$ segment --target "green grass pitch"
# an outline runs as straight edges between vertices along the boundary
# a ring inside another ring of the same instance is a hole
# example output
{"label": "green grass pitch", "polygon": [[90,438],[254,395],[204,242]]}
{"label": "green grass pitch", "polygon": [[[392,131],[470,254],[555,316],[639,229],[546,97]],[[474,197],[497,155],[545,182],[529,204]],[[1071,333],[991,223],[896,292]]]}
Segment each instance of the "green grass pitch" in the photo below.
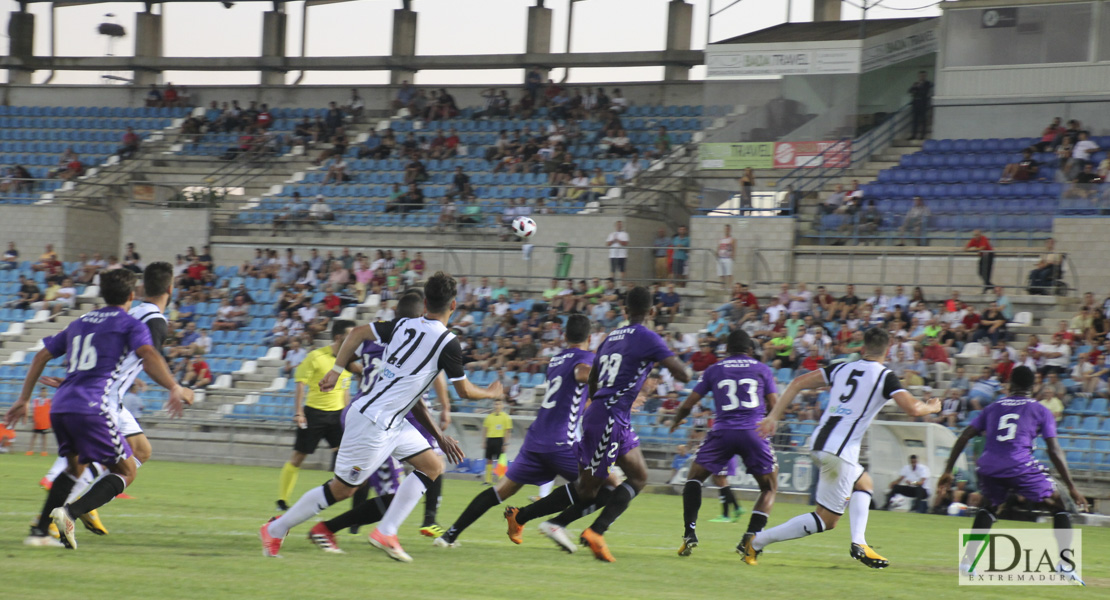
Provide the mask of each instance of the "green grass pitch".
{"label": "green grass pitch", "polygon": [[[508,542],[499,511],[491,511],[462,536],[460,549],[442,550],[417,534],[422,504],[403,526],[400,537],[414,564],[395,563],[367,544],[364,536],[340,535],[345,555],[325,555],[307,541],[308,524],[295,528],[286,541],[282,559],[263,559],[257,537],[258,526],[272,515],[278,469],[154,462],[144,467],[130,492],[136,500],[115,500],[100,512],[112,535],[97,538],[78,527],[78,551],[21,546],[28,524],[40,509],[45,493],[36,485],[53,458],[0,456],[0,574],[0,598],[66,600],[80,598],[326,599],[330,598],[559,599],[717,598],[866,599],[905,598],[1106,598],[1110,583],[1110,528],[1084,528],[1085,588],[958,587],[955,572],[957,528],[970,526],[970,519],[872,511],[868,534],[869,542],[893,563],[887,570],[874,571],[850,559],[847,522],[834,531],[776,545],[762,555],[759,567],[745,566],[733,550],[746,524],[708,523],[718,510],[716,499],[705,499],[699,524],[701,544],[690,558],[676,557],[681,531],[681,496],[646,494],[636,499],[606,537],[618,563],[600,564],[584,548],[573,556],[560,552],[530,524],[521,547]],[[447,480],[439,522],[446,527],[481,488],[475,481]],[[809,509],[804,505],[780,504],[771,516],[771,526]],[[295,495],[328,479],[326,472],[302,471]],[[536,488],[527,488],[510,502],[524,503]],[[350,506],[345,502],[324,514],[333,515]],[[1006,527],[1046,527],[1005,522]]]}

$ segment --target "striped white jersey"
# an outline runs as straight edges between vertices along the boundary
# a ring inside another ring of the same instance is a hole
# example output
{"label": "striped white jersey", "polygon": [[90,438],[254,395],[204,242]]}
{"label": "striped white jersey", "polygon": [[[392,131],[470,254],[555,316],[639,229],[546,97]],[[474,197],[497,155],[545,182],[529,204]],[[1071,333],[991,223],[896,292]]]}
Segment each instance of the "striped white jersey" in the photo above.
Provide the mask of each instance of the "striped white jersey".
{"label": "striped white jersey", "polygon": [[399,318],[391,322],[379,322],[371,324],[376,336],[385,346],[381,364],[371,384],[352,404],[349,414],[357,412],[386,429],[390,429],[400,424],[404,417],[428,390],[440,371],[444,371],[450,381],[455,382],[465,378],[461,346],[455,335],[442,322],[421,318]]}
{"label": "striped white jersey", "polygon": [[904,389],[896,375],[881,363],[868,360],[859,360],[825,367],[820,370],[830,387],[829,402],[821,419],[810,440],[810,450],[835,454],[848,463],[858,464],[862,437],[887,400],[896,392]]}
{"label": "striped white jersey", "polygon": [[[109,383],[108,397],[114,401],[115,405],[113,409],[118,413],[123,407],[123,398],[143,369],[143,361],[133,350],[124,358],[120,371],[120,377],[114,379]],[[167,334],[167,319],[156,304],[148,302],[143,302],[131,309],[128,314],[146,325],[150,331],[154,347],[160,354]]]}

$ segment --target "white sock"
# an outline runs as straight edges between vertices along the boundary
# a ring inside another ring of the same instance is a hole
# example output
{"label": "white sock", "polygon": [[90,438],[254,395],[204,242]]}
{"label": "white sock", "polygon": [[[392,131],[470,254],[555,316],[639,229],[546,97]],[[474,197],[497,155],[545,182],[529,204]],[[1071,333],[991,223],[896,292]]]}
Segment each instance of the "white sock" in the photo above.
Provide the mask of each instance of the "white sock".
{"label": "white sock", "polygon": [[310,489],[291,507],[278,518],[270,523],[268,530],[271,536],[281,538],[286,536],[290,529],[306,521],[327,508],[330,504],[327,499],[323,486],[318,486]]}
{"label": "white sock", "polygon": [[415,471],[404,479],[398,489],[393,500],[381,520],[377,528],[383,535],[396,535],[400,526],[415,507],[426,492],[425,475],[419,471]]}
{"label": "white sock", "polygon": [[44,477],[47,481],[53,482],[59,474],[65,470],[68,464],[68,460],[64,457],[58,457],[48,471]]}
{"label": "white sock", "polygon": [[93,468],[90,464],[84,470],[80,478],[78,478],[67,499],[65,504],[70,504],[76,500],[98,480],[108,474],[107,470],[98,472],[96,476],[93,475]]}
{"label": "white sock", "polygon": [[548,496],[551,492],[554,485],[554,480],[546,483],[539,486],[538,496],[542,498]]}
{"label": "white sock", "polygon": [[849,515],[851,538],[852,543],[862,545],[866,545],[865,534],[872,497],[871,493],[856,490],[851,494],[849,505]]}
{"label": "white sock", "polygon": [[797,516],[784,523],[772,528],[757,533],[752,542],[753,548],[759,550],[773,543],[804,537],[815,533],[824,532],[825,524],[815,512],[811,512]]}

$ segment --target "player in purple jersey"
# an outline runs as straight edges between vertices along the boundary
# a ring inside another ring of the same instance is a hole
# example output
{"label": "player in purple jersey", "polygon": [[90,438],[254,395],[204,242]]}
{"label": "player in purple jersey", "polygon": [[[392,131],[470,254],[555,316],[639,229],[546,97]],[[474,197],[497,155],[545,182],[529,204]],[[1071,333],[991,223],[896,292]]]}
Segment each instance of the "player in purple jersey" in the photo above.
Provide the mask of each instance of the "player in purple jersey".
{"label": "player in purple jersey", "polygon": [[[985,438],[984,448],[977,462],[978,481],[981,497],[972,528],[986,534],[997,519],[994,511],[1013,493],[1054,514],[1053,525],[1060,551],[1057,571],[1065,578],[1084,583],[1074,571],[1075,565],[1063,551],[1071,547],[1071,519],[1067,504],[1045,467],[1033,457],[1034,440],[1039,436],[1045,440],[1048,456],[1080,513],[1086,509],[1086,501],[1073,482],[1062,450],[1058,442],[1055,419],[1050,411],[1031,396],[1035,373],[1025,365],[1013,369],[1010,378],[1010,395],[987,406],[963,431],[953,446],[943,474],[938,481],[938,493],[952,484],[955,464],[970,440],[981,435]],[[973,574],[982,541],[968,542],[960,566],[962,574]]]}
{"label": "player in purple jersey", "polygon": [[646,483],[647,469],[638,439],[630,424],[630,412],[647,377],[657,362],[668,369],[677,381],[688,382],[690,377],[683,364],[667,346],[660,336],[642,324],[653,314],[651,294],[645,287],[635,287],[627,294],[625,311],[630,324],[610,332],[599,348],[588,381],[591,401],[583,416],[581,439],[576,449],[579,463],[579,476],[576,485],[554,491],[552,495],[567,494],[572,501],[571,506],[557,517],[540,525],[540,530],[566,551],[573,552],[576,548],[567,535],[565,526],[588,512],[608,479],[610,466],[617,464],[627,479],[609,495],[604,508],[591,526],[582,532],[579,542],[589,547],[598,560],[614,562],[603,537],[608,528],[626,509]]}
{"label": "player in purple jersey", "polygon": [[[747,472],[755,478],[760,488],[760,493],[753,508],[745,538],[752,536],[765,527],[776,495],[778,471],[774,453],[768,440],[756,431],[759,422],[774,406],[778,398],[772,371],[768,366],[751,357],[755,348],[749,334],[738,329],[729,334],[726,347],[729,357],[710,366],[685,401],[676,411],[671,429],[672,434],[704,396],[713,393],[716,415],[712,430],[699,450],[690,469],[683,493],[685,534],[678,555],[689,556],[698,543],[695,529],[702,498],[702,483],[710,474],[718,472],[738,455],[742,458]],[[727,486],[721,489],[731,495],[731,490]]]}
{"label": "player in purple jersey", "polygon": [[[568,348],[550,360],[546,377],[548,391],[517,455],[496,487],[489,487],[476,496],[446,533],[435,541],[436,547],[455,547],[460,534],[486,512],[515,494],[525,485],[540,485],[560,476],[572,482],[578,477],[578,463],[573,444],[595,354],[588,351],[590,324],[588,318],[583,315],[570,315],[566,325],[565,340]],[[510,507],[505,510],[509,523],[509,538],[515,543],[521,543],[521,525],[514,518],[522,509]],[[545,516],[565,509],[570,501],[561,502],[533,510],[533,517]],[[540,501],[523,510],[533,509]]]}
{"label": "player in purple jersey", "polygon": [[[177,385],[164,360],[152,346],[150,330],[141,322],[128,314],[126,308],[134,298],[136,274],[120,268],[101,274],[101,292],[107,306],[90,312],[68,325],[62,332],[44,339],[44,348],[37,353],[28,370],[20,397],[5,415],[5,422],[11,427],[24,419],[34,387],[48,362],[57,356],[68,355],[68,370],[53,399],[51,417],[59,454],[67,458],[68,466],[54,481],[39,519],[25,543],[29,545],[43,546],[56,544],[46,533],[51,521],[58,527],[62,544],[71,549],[76,549],[74,519],[106,504],[122,492],[135,479],[137,467],[130,447],[121,434],[116,417],[116,398],[111,395],[112,383],[123,375],[121,365],[132,350],[143,360],[143,367],[156,383],[170,390],[169,412],[179,416],[183,403],[192,403],[192,391]],[[71,504],[64,503],[87,463],[100,462],[110,474],[96,481],[81,498]]]}

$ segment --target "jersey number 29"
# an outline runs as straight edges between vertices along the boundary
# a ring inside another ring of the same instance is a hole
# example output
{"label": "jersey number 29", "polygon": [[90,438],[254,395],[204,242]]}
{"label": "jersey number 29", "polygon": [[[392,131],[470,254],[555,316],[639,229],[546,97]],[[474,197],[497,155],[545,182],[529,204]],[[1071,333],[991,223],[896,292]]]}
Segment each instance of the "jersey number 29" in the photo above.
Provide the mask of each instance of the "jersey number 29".
{"label": "jersey number 29", "polygon": [[[724,392],[729,401],[727,404],[721,407],[721,411],[730,411],[739,408],[756,408],[759,404],[759,399],[757,395],[758,383],[755,379],[745,378],[738,381],[728,380],[723,380],[718,383],[718,388]],[[741,402],[737,395],[738,385],[741,386],[746,386],[747,399]]]}
{"label": "jersey number 29", "polygon": [[607,354],[600,357],[600,368],[598,380],[600,387],[610,387],[615,383],[622,361],[622,355],[618,354]]}

